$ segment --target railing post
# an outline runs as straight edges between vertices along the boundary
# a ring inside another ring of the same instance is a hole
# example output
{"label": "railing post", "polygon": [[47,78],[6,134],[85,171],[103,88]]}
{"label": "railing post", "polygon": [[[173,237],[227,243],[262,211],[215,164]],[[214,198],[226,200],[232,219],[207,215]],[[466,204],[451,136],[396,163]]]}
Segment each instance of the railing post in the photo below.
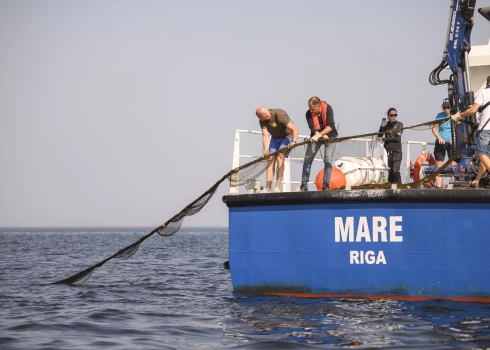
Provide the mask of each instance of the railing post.
{"label": "railing post", "polygon": [[[233,156],[232,169],[239,167],[240,163],[240,132],[237,130],[235,133],[235,140],[234,145]],[[230,190],[230,195],[238,195],[239,193],[238,180],[239,182],[239,175],[237,171],[236,173],[235,173],[231,175]]]}
{"label": "railing post", "polygon": [[410,141],[408,141],[407,144],[406,161],[405,181],[405,182],[409,182],[408,179],[410,179],[410,162],[411,158],[410,149]]}
{"label": "railing post", "polygon": [[290,160],[289,158],[285,158],[284,161],[284,168],[283,183],[283,187],[282,191],[285,192],[291,192],[291,174]]}

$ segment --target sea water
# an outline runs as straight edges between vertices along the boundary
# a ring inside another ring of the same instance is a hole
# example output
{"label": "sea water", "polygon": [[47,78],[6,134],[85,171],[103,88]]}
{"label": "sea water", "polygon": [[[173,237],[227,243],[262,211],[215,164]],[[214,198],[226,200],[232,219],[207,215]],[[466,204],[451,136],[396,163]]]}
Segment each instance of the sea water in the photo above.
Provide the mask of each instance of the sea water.
{"label": "sea water", "polygon": [[227,243],[228,236],[226,228],[183,228],[172,237],[152,236],[144,242],[130,260],[112,260],[96,270],[90,279],[82,286],[51,285],[54,281],[67,277],[109,256],[149,232],[152,228],[74,228],[12,229],[2,228],[0,232],[0,349],[276,349],[339,349],[339,345],[359,348],[416,349],[445,349],[452,348],[483,349],[490,348],[490,304],[438,301],[412,302],[388,300],[334,299],[301,299],[233,294],[229,270],[223,268],[224,261],[228,260]]}

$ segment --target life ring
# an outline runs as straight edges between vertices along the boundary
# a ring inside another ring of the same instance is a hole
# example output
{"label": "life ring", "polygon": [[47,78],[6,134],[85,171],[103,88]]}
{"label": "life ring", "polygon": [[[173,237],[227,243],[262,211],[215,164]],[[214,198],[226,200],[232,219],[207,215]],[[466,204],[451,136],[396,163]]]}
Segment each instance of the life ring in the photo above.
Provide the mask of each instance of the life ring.
{"label": "life ring", "polygon": [[[413,165],[413,177],[414,181],[420,181],[422,178],[422,168],[424,163],[427,162],[431,167],[435,165],[435,160],[433,156],[431,154],[427,153],[422,153],[416,160],[414,164]],[[431,181],[424,184],[424,187],[433,187],[434,183],[433,185],[434,180]]]}

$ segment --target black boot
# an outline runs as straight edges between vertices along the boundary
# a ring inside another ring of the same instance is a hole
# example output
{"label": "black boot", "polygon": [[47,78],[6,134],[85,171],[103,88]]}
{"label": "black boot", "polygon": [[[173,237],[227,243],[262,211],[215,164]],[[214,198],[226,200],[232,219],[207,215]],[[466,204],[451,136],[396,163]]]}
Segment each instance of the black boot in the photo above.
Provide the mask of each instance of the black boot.
{"label": "black boot", "polygon": [[303,185],[303,183],[300,187],[300,190],[298,191],[303,192],[307,192],[308,190],[308,185]]}

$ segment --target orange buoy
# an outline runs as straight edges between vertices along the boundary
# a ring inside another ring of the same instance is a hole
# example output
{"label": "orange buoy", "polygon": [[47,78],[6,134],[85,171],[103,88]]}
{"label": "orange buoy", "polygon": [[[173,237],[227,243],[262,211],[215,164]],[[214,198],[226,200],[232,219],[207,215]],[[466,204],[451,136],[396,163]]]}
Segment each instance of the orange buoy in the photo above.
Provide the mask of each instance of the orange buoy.
{"label": "orange buoy", "polygon": [[[332,167],[331,177],[330,180],[329,186],[330,190],[339,189],[346,186],[346,178],[342,171],[336,167]],[[324,168],[323,170],[323,167],[318,173],[316,177],[315,183],[317,190],[321,191],[323,183]]]}

